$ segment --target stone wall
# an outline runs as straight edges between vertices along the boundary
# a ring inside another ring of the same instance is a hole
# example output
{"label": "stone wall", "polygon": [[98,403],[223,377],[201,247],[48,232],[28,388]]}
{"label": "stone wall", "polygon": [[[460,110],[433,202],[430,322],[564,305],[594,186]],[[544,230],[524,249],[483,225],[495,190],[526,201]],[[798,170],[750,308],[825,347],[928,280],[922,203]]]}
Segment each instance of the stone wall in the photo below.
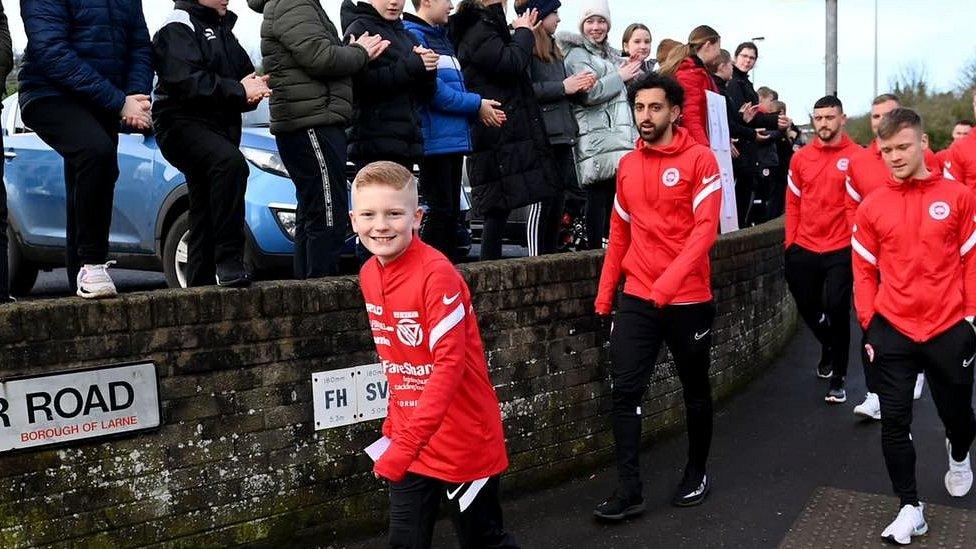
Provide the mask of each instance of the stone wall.
{"label": "stone wall", "polygon": [[[120,438],[0,455],[0,546],[196,546],[242,544],[273,545],[310,539],[320,543],[378,532],[385,524],[386,492],[370,473],[370,460],[360,450],[378,436],[379,421],[324,431],[313,431],[310,373],[376,361],[355,277],[319,281],[262,283],[248,290],[199,289],[127,295],[113,301],[89,302],[76,299],[30,302],[0,309],[0,377],[75,369],[138,360],[154,360],[158,366],[163,415],[160,429]],[[612,450],[606,360],[607,325],[590,313],[603,253],[591,252],[461,266],[471,287],[504,417],[511,462],[506,491],[536,489],[606,464]],[[712,373],[716,397],[726,397],[758,373],[781,350],[793,332],[797,316],[782,277],[782,223],[773,223],[721,237],[714,250],[713,275],[717,306]],[[683,420],[679,385],[664,355],[647,396],[644,420],[648,438],[679,427]]]}

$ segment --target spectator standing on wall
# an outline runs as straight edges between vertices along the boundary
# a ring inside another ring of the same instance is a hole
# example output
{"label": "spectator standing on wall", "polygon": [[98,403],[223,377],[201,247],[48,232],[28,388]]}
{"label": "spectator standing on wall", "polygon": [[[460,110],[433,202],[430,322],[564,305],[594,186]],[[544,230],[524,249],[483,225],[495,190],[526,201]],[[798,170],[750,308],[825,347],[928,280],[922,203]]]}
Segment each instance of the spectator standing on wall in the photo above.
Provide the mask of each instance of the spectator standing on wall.
{"label": "spectator standing on wall", "polygon": [[70,290],[83,298],[113,297],[118,293],[108,271],[108,249],[115,184],[119,174],[117,146],[120,123],[135,130],[145,131],[151,128],[150,97],[153,76],[150,41],[140,0],[26,0],[21,2],[21,15],[28,40],[19,74],[19,100],[24,123],[64,159],[66,215],[66,262]]}
{"label": "spectator standing on wall", "polygon": [[450,259],[457,253],[457,234],[460,217],[461,180],[465,154],[471,151],[470,122],[479,118],[484,124],[498,126],[504,122],[505,115],[498,102],[467,90],[456,54],[447,32],[447,25],[453,5],[452,0],[412,0],[418,15],[404,14],[404,25],[414,36],[422,47],[430,49],[440,56],[436,72],[437,90],[429,102],[419,104],[424,142],[424,157],[420,164],[419,189],[428,208],[421,227],[420,237]]}
{"label": "spectator standing on wall", "polygon": [[[733,168],[736,180],[735,194],[740,228],[748,225],[747,214],[752,203],[758,174],[757,163],[757,149],[760,144],[769,140],[768,132],[778,129],[785,129],[787,121],[783,120],[767,111],[757,113],[747,125],[754,130],[751,135],[742,137],[736,144],[740,156],[733,159]],[[752,42],[743,42],[736,47],[733,59],[734,63],[732,77],[726,88],[726,94],[735,110],[760,108],[760,99],[749,77],[758,59],[758,46]]]}
{"label": "spectator standing on wall", "polygon": [[482,236],[481,260],[500,259],[504,228],[511,210],[553,197],[558,188],[557,174],[542,117],[529,74],[535,42],[533,28],[538,22],[538,11],[528,10],[513,21],[514,32],[509,30],[504,9],[505,4],[500,0],[464,0],[451,19],[451,36],[461,64],[465,82],[471,91],[499,101],[507,119],[501,126],[477,125],[472,128],[472,149],[467,166],[475,214],[483,215],[484,225]]}
{"label": "spectator standing on wall", "polygon": [[596,76],[590,72],[568,74],[563,60],[565,56],[553,36],[560,21],[558,10],[561,4],[558,0],[516,0],[516,11],[521,14],[530,9],[537,9],[541,24],[535,27],[535,47],[530,69],[535,93],[541,107],[548,138],[555,160],[560,189],[556,196],[530,206],[529,219],[529,256],[552,253],[556,251],[564,200],[564,192],[571,192],[579,187],[574,151],[578,138],[578,127],[573,111],[573,101],[577,100],[596,84]]}
{"label": "spectator standing on wall", "polygon": [[278,153],[296,189],[297,206],[294,245],[294,275],[296,279],[316,278],[338,274],[338,258],[348,230],[346,174],[347,144],[346,131],[353,114],[353,76],[363,70],[368,62],[383,53],[390,43],[380,36],[363,34],[344,43],[319,0],[248,0],[249,6],[264,16],[261,28],[263,67],[273,93],[270,100],[271,132],[275,136]]}
{"label": "spectator standing on wall", "polygon": [[713,80],[720,93],[726,97],[728,123],[730,135],[732,139],[732,154],[733,160],[740,155],[738,148],[742,143],[755,138],[755,132],[746,125],[757,112],[758,106],[738,110],[733,104],[727,93],[727,86],[732,77],[733,66],[731,55],[727,50],[722,49],[716,63],[715,69],[712,75]]}
{"label": "spectator standing on wall", "polygon": [[622,39],[622,56],[629,58],[636,58],[641,60],[641,72],[646,73],[653,72],[656,68],[657,64],[655,58],[651,56],[652,35],[650,29],[645,25],[641,23],[631,23],[624,31]]}
{"label": "spectator standing on wall", "polygon": [[238,16],[227,9],[225,0],[180,0],[153,39],[153,61],[158,75],[153,112],[160,150],[169,162],[185,174],[189,193],[187,285],[192,287],[216,284],[223,286],[247,286],[251,281],[244,265],[245,228],[244,201],[249,168],[239,148],[242,129],[242,113],[254,109],[261,100],[270,95],[266,76],[258,77],[246,52],[232,33]]}
{"label": "spectator standing on wall", "polygon": [[[8,261],[7,209],[6,202],[6,191],[3,182],[3,164],[0,164],[0,305],[14,300],[10,295]],[[2,3],[0,3],[0,82],[6,87],[6,80],[13,68],[13,61],[12,46],[7,18],[4,11]],[[0,133],[0,149],[3,145],[2,136]]]}
{"label": "spectator standing on wall", "polygon": [[355,2],[345,0],[340,10],[346,39],[361,36],[365,33],[381,36],[391,43],[388,48],[353,78],[355,117],[349,135],[348,155],[358,169],[371,162],[381,160],[393,161],[411,170],[423,157],[424,145],[418,106],[432,98],[436,90],[436,72],[439,56],[431,50],[420,46],[415,37],[405,28],[401,19],[405,0],[372,0]]}
{"label": "spectator standing on wall", "polygon": [[718,58],[721,50],[721,38],[717,31],[707,25],[701,25],[692,30],[688,39],[688,43],[674,48],[660,68],[662,74],[674,76],[682,86],[685,92],[685,104],[679,124],[688,130],[693,139],[700,144],[710,147],[707,116],[708,112],[706,91],[719,92],[710,75],[710,69]]}
{"label": "spectator standing on wall", "polygon": [[[782,215],[784,211],[784,203],[788,168],[795,151],[802,146],[800,129],[791,120],[787,129],[782,131],[780,137],[775,140],[777,156],[779,162],[772,176],[772,183],[767,212],[767,219],[773,219]],[[771,103],[772,114],[788,117],[787,107],[784,102],[777,100]]]}
{"label": "spectator standing on wall", "polygon": [[606,0],[586,0],[577,26],[581,34],[562,32],[556,37],[566,54],[565,63],[568,73],[590,72],[596,75],[596,85],[585,94],[575,109],[580,135],[576,150],[581,185],[586,189],[587,203],[585,212],[587,245],[591,249],[601,249],[609,230],[610,212],[612,208],[618,163],[623,156],[634,149],[637,135],[628,103],[626,85],[641,73],[642,61],[636,58],[626,59],[608,43],[608,34],[611,27],[611,14]]}

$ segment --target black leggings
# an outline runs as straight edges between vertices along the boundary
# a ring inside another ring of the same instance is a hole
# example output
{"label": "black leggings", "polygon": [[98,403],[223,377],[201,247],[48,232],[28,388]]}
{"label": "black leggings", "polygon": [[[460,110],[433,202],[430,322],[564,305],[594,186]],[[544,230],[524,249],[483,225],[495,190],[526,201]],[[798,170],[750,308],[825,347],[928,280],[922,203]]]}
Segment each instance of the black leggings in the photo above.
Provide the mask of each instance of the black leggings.
{"label": "black leggings", "polygon": [[853,281],[851,262],[851,247],[827,253],[816,253],[794,244],[785,251],[785,275],[789,290],[795,301],[800,315],[822,345],[830,349],[833,372],[831,383],[832,388],[842,388],[848,367],[850,338],[850,316]]}
{"label": "black leggings", "polygon": [[639,453],[641,433],[641,403],[653,372],[662,343],[666,343],[673,357],[682,388],[686,411],[688,439],[688,471],[704,475],[712,436],[713,406],[709,380],[711,333],[715,310],[711,302],[655,308],[647,301],[625,294],[621,298],[614,320],[610,344],[612,391],[612,419],[615,442],[620,495],[639,495],[642,489],[639,470]]}
{"label": "black leggings", "polygon": [[461,549],[481,549],[485,548],[515,549],[519,547],[514,537],[504,530],[501,507],[499,503],[499,477],[490,477],[464,512],[460,511],[459,502],[471,487],[471,483],[458,484],[450,483],[412,473],[408,473],[401,482],[390,483],[390,514],[389,547],[399,549],[425,549],[431,547],[433,530],[441,502],[447,500]]}
{"label": "black leggings", "polygon": [[615,179],[604,180],[585,187],[587,200],[585,213],[586,219],[587,249],[603,249],[603,241],[609,234],[610,213],[612,209],[615,195]]}
{"label": "black leggings", "polygon": [[952,448],[953,460],[962,461],[968,453],[976,434],[976,420],[972,406],[974,355],[976,351],[976,334],[968,322],[962,321],[940,334],[923,343],[915,342],[898,331],[881,314],[876,314],[865,335],[865,342],[873,350],[873,362],[868,352],[868,368],[874,369],[873,383],[880,400],[882,419],[882,445],[885,461],[895,494],[900,497],[902,505],[918,505],[918,498],[915,477],[916,456],[910,432],[912,420],[914,388],[918,374],[924,372],[928,381],[932,397]]}

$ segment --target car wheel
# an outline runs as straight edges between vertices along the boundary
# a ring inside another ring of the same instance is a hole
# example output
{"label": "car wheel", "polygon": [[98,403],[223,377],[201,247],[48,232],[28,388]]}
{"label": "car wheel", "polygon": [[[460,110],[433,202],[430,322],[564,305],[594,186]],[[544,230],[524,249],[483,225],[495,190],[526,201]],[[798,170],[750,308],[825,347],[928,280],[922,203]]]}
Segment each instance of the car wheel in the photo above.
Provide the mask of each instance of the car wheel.
{"label": "car wheel", "polygon": [[39,267],[24,256],[21,251],[12,230],[8,227],[8,256],[9,278],[9,287],[11,295],[16,297],[29,295],[36,281],[39,271]]}
{"label": "car wheel", "polygon": [[188,253],[187,249],[188,233],[188,213],[184,212],[174,221],[167,232],[164,242],[163,255],[163,265],[164,273],[167,284],[170,288],[183,288],[187,286],[186,270]]}

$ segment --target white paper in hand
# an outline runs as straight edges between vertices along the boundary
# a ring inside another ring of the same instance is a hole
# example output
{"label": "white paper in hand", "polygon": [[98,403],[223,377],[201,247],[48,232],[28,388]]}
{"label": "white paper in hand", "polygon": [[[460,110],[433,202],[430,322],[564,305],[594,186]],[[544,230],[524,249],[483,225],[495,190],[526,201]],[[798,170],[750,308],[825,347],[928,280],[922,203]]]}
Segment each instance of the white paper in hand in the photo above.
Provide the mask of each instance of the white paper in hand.
{"label": "white paper in hand", "polygon": [[371,444],[364,449],[368,456],[375,462],[384,454],[391,444],[391,439],[385,436],[383,436]]}

